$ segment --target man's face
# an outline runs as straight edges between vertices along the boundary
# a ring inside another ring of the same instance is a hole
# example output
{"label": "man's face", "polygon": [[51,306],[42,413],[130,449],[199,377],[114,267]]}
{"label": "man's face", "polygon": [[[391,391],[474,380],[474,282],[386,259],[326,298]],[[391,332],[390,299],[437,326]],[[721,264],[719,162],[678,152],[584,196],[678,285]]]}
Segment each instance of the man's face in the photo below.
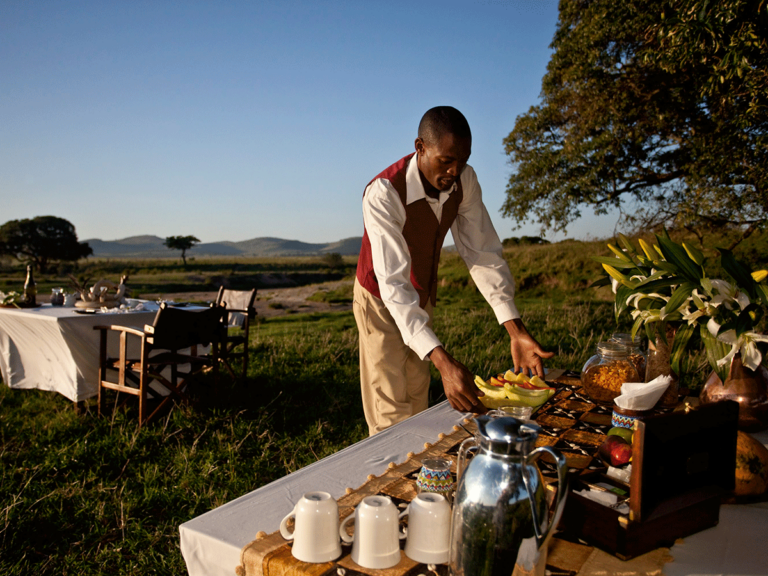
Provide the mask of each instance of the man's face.
{"label": "man's face", "polygon": [[418,156],[417,162],[422,178],[438,190],[443,191],[449,190],[460,176],[466,166],[471,153],[471,139],[458,137],[447,132],[435,144],[429,144],[421,138],[416,138],[415,145]]}

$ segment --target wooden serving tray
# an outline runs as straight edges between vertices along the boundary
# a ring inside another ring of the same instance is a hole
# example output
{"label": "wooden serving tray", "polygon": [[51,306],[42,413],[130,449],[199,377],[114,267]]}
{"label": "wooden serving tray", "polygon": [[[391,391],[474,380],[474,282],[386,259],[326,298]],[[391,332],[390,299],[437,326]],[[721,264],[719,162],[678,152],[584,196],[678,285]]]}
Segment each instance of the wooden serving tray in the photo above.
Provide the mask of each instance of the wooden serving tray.
{"label": "wooden serving tray", "polygon": [[[561,529],[579,539],[599,547],[623,559],[629,559],[657,548],[672,545],[675,540],[716,525],[719,520],[719,510],[722,497],[732,490],[734,485],[738,404],[733,401],[698,407],[694,410],[657,415],[636,423],[629,491],[629,514],[623,515],[617,511],[573,492],[569,495],[560,525]],[[572,489],[582,489],[585,481],[607,481],[597,472],[574,479]]]}

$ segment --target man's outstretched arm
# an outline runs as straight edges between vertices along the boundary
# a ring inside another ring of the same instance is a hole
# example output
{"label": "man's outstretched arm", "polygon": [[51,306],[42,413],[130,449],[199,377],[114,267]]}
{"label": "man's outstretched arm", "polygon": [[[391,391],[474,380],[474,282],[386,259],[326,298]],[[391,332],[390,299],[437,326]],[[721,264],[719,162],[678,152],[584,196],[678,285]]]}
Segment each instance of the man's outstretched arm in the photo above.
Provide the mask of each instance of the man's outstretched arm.
{"label": "man's outstretched arm", "polygon": [[462,364],[453,358],[443,347],[439,346],[433,349],[429,354],[429,358],[440,373],[446,396],[450,404],[454,409],[464,412],[482,413],[487,410],[479,399],[483,394],[474,383],[474,375]]}

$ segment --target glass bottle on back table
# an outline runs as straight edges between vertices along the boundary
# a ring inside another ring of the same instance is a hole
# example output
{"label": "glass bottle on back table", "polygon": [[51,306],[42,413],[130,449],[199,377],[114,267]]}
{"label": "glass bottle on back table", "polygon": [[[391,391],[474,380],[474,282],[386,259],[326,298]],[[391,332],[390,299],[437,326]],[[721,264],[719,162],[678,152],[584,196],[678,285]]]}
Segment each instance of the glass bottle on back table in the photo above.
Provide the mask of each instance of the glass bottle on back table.
{"label": "glass bottle on back table", "polygon": [[36,283],[33,274],[33,265],[27,265],[27,275],[23,291],[24,302],[26,306],[36,306],[36,294],[37,296]]}

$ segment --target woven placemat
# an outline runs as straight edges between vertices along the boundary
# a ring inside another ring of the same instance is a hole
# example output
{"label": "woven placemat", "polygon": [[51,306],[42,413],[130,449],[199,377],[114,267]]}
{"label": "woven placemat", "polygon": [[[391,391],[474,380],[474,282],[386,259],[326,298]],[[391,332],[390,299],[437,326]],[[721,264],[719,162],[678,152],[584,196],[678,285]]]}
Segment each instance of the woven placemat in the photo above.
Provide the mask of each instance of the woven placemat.
{"label": "woven placemat", "polygon": [[[556,380],[559,389],[555,396],[535,414],[536,423],[543,429],[536,446],[552,446],[564,455],[571,473],[591,472],[605,467],[596,455],[597,449],[610,426],[610,410],[592,403],[581,389],[579,379],[567,373]],[[311,564],[296,560],[291,554],[291,542],[284,540],[278,531],[271,534],[260,532],[241,552],[241,561],[236,570],[237,576],[319,576],[335,574],[377,576],[448,576],[447,566],[439,565],[432,570],[401,555],[401,562],[395,567],[385,570],[366,570],[350,559],[351,545],[343,545],[341,559],[323,564]],[[365,497],[378,494],[389,496],[401,509],[417,495],[415,483],[422,461],[427,458],[446,457],[454,462],[452,472],[456,474],[455,464],[460,443],[477,429],[473,420],[467,419],[448,434],[440,433],[435,444],[425,444],[424,450],[417,454],[410,453],[403,464],[390,463],[386,472],[379,476],[370,475],[364,484],[356,489],[347,488],[347,493],[338,500],[340,520],[346,518]],[[553,575],[576,576],[586,567],[589,574],[599,574],[600,570],[621,567],[620,572],[630,574],[661,574],[663,563],[669,559],[669,549],[661,549],[630,561],[624,561],[583,543],[572,542],[555,537],[551,538],[546,569]],[[557,472],[553,464],[541,457],[539,464],[544,479],[549,485],[557,480]]]}

